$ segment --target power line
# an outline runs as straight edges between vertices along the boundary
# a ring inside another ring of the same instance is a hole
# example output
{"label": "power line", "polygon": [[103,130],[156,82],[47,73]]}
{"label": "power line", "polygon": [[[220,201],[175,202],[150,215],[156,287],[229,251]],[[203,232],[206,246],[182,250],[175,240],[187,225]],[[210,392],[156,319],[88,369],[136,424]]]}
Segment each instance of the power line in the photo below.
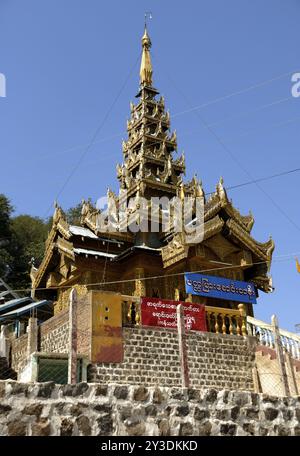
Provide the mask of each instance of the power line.
{"label": "power line", "polygon": [[[231,186],[225,188],[228,190],[230,190],[238,188],[245,186],[254,184],[258,182],[261,182],[273,179],[273,178],[277,178],[282,176],[298,172],[300,171],[300,168],[296,168],[291,170],[290,170],[275,174],[257,179],[253,180],[255,181],[250,181],[239,184],[238,184]],[[212,191],[210,194],[213,193]]]}
{"label": "power line", "polygon": [[233,97],[234,96],[242,94],[263,86],[273,82],[287,76],[289,76],[293,74],[298,71],[289,71],[291,72],[284,73],[275,77],[250,86],[246,88],[215,99],[209,102],[204,103],[200,105],[192,107],[186,110],[180,112],[172,116],[173,117],[179,116],[183,114],[195,111],[219,102]]}
{"label": "power line", "polygon": [[[281,207],[259,184],[253,177],[250,173],[237,158],[231,150],[218,135],[209,125],[199,114],[195,109],[191,109],[194,113],[199,119],[204,126],[214,137],[219,144],[223,149],[236,163],[244,172],[259,189],[271,202],[284,217],[300,232],[300,228],[298,224],[294,222],[291,218]],[[187,104],[187,105],[191,105],[185,94],[178,87],[175,83],[172,77],[168,73],[167,76],[173,84],[176,89],[181,95]],[[284,77],[282,75],[265,82],[265,83]],[[288,73],[284,75],[291,74],[292,73]]]}
{"label": "power line", "polygon": [[213,127],[224,123],[233,119],[239,119],[239,118],[247,116],[247,115],[255,113],[272,106],[275,106],[284,102],[293,100],[293,99],[294,98],[291,96],[283,98],[276,100],[267,104],[262,105],[252,110],[246,111],[242,113],[230,116],[219,121],[210,124],[211,127]]}
{"label": "power line", "polygon": [[[213,268],[205,269],[197,271],[188,271],[182,272],[163,275],[152,276],[142,277],[135,277],[130,279],[126,279],[114,281],[102,282],[97,282],[85,284],[85,286],[98,286],[127,283],[132,282],[136,280],[154,280],[162,278],[166,278],[170,277],[181,276],[187,273],[205,273],[235,269],[237,268],[240,269],[241,265],[230,265],[217,268]],[[272,257],[272,262],[281,261],[286,261],[292,258],[294,259],[297,255],[300,255],[300,252],[294,252],[296,253],[285,254]],[[51,286],[51,290],[64,289],[72,288],[75,285],[61,285],[63,286],[52,287]],[[265,261],[260,261],[251,263],[245,266],[251,267],[255,265],[266,264],[267,260],[263,260]],[[23,289],[17,289],[11,291],[17,292],[21,292],[30,291],[32,288],[25,288]],[[35,288],[34,291],[40,291],[45,290],[49,291],[50,289],[45,287]]]}
{"label": "power line", "polygon": [[[97,128],[86,148],[75,165],[54,199],[58,199],[66,187],[68,183],[79,167],[90,149],[94,143],[96,138],[103,127],[115,105],[123,91],[135,68],[140,58],[141,53],[140,53],[121,87],[113,101],[111,105],[100,124]],[[52,204],[48,209],[46,213],[43,218],[45,218],[49,212],[52,206]]]}
{"label": "power line", "polygon": [[[290,73],[285,73],[276,77],[248,87],[239,91],[220,97],[200,105],[193,107],[192,110],[187,110],[172,114],[172,118],[188,113],[219,102],[237,95],[247,92],[256,88],[260,87],[291,74],[295,72],[288,72]],[[223,123],[234,118],[239,118],[252,113],[257,112],[268,107],[279,104],[286,101],[294,99],[291,97],[285,97],[287,98],[280,99],[265,105],[260,106],[252,110],[236,115],[222,119],[209,125],[214,126]],[[98,141],[94,141],[93,145],[108,141],[117,138],[122,137],[124,133],[122,131],[121,133],[104,138]],[[82,149],[90,145],[89,144],[74,146],[63,151],[55,153],[53,154],[62,154],[66,152],[71,152],[75,150]],[[40,156],[42,158],[51,155],[52,157],[53,153]],[[185,134],[183,131],[181,134]]]}

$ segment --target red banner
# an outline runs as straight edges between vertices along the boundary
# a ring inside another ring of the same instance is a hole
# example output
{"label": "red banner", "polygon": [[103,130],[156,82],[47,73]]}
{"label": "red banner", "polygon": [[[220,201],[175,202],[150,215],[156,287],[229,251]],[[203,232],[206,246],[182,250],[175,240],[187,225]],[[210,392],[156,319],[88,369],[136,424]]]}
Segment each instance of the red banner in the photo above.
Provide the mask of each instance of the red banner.
{"label": "red banner", "polygon": [[149,298],[145,297],[141,299],[141,315],[142,325],[149,326],[155,326],[167,328],[177,328],[177,315],[176,310],[178,304],[182,304],[184,309],[184,314],[185,326],[187,330],[206,331],[205,306],[200,304],[196,304],[188,302],[178,301],[164,300],[157,298]]}

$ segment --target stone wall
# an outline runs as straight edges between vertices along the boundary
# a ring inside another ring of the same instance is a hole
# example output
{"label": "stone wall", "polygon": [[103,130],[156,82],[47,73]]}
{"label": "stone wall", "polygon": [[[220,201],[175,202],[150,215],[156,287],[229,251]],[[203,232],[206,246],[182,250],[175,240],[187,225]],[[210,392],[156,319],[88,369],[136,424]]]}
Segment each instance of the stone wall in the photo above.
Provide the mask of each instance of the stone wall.
{"label": "stone wall", "polygon": [[66,435],[91,435],[95,436],[108,435],[134,436],[139,435],[165,436],[248,435],[274,436],[279,435],[300,435],[300,397],[281,398],[248,392],[208,389],[203,390],[159,387],[149,387],[130,385],[104,385],[83,383],[75,385],[55,385],[51,383],[24,384],[12,381],[0,381],[0,435]]}
{"label": "stone wall", "polygon": [[[140,383],[148,386],[157,384],[172,386],[181,386],[181,377],[178,339],[177,332],[173,330],[128,327],[123,329],[124,345],[124,362],[119,364],[105,363],[94,365],[89,369],[88,380],[94,382]],[[243,390],[253,390],[252,370],[255,359],[255,348],[254,339],[250,337],[242,337],[199,332],[190,332],[187,339],[188,362],[191,386],[196,387],[233,388]]]}
{"label": "stone wall", "polygon": [[62,353],[68,353],[69,344],[68,346],[69,338],[69,326],[68,319],[69,315],[68,308],[57,315],[51,318],[40,325],[40,346],[39,351],[53,353],[51,352]]}
{"label": "stone wall", "polygon": [[27,349],[28,339],[28,335],[27,333],[23,335],[16,339],[12,339],[11,348],[12,349],[11,354],[12,352],[11,365],[12,369],[17,372],[25,367],[27,360]]}
{"label": "stone wall", "polygon": [[[66,309],[40,325],[40,342],[39,351],[51,353],[67,353],[69,349],[69,310]],[[77,341],[78,353],[88,356],[90,352],[91,334],[91,309],[89,297],[78,297],[77,316]]]}

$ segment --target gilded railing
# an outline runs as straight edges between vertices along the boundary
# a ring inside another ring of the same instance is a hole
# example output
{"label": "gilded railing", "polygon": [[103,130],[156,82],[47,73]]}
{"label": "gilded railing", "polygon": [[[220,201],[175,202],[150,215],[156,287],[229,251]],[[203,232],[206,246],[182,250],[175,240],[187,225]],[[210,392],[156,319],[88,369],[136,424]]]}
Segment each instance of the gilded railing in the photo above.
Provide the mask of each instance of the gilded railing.
{"label": "gilded railing", "polygon": [[123,321],[123,325],[140,325],[141,323],[141,314],[140,297],[135,297],[127,295],[122,295],[122,305]]}
{"label": "gilded railing", "polygon": [[[243,336],[247,335],[246,317],[244,305],[239,303],[238,309],[230,309],[217,307],[205,306],[206,319],[207,323],[207,330],[210,332]],[[137,326],[141,325],[141,303],[140,305],[141,298],[127,295],[122,295],[122,302],[123,324],[125,326],[132,325]]]}
{"label": "gilded railing", "polygon": [[209,306],[205,306],[206,317],[207,325],[207,329],[209,332],[234,335],[245,336],[247,335],[246,318],[245,309],[243,304],[239,304],[237,309],[231,309],[216,307]]}

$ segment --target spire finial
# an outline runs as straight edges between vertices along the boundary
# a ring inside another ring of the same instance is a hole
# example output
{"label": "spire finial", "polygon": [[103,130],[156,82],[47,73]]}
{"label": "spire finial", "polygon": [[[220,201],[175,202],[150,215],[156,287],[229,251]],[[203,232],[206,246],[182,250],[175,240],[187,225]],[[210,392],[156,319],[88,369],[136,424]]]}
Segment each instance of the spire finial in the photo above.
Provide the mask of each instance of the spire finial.
{"label": "spire finial", "polygon": [[152,85],[152,66],[150,52],[151,45],[151,41],[147,31],[147,17],[152,18],[152,16],[150,12],[146,12],[145,15],[145,23],[144,34],[142,38],[142,47],[143,47],[141,64],[140,69],[140,81],[141,85],[145,85],[150,86]]}

